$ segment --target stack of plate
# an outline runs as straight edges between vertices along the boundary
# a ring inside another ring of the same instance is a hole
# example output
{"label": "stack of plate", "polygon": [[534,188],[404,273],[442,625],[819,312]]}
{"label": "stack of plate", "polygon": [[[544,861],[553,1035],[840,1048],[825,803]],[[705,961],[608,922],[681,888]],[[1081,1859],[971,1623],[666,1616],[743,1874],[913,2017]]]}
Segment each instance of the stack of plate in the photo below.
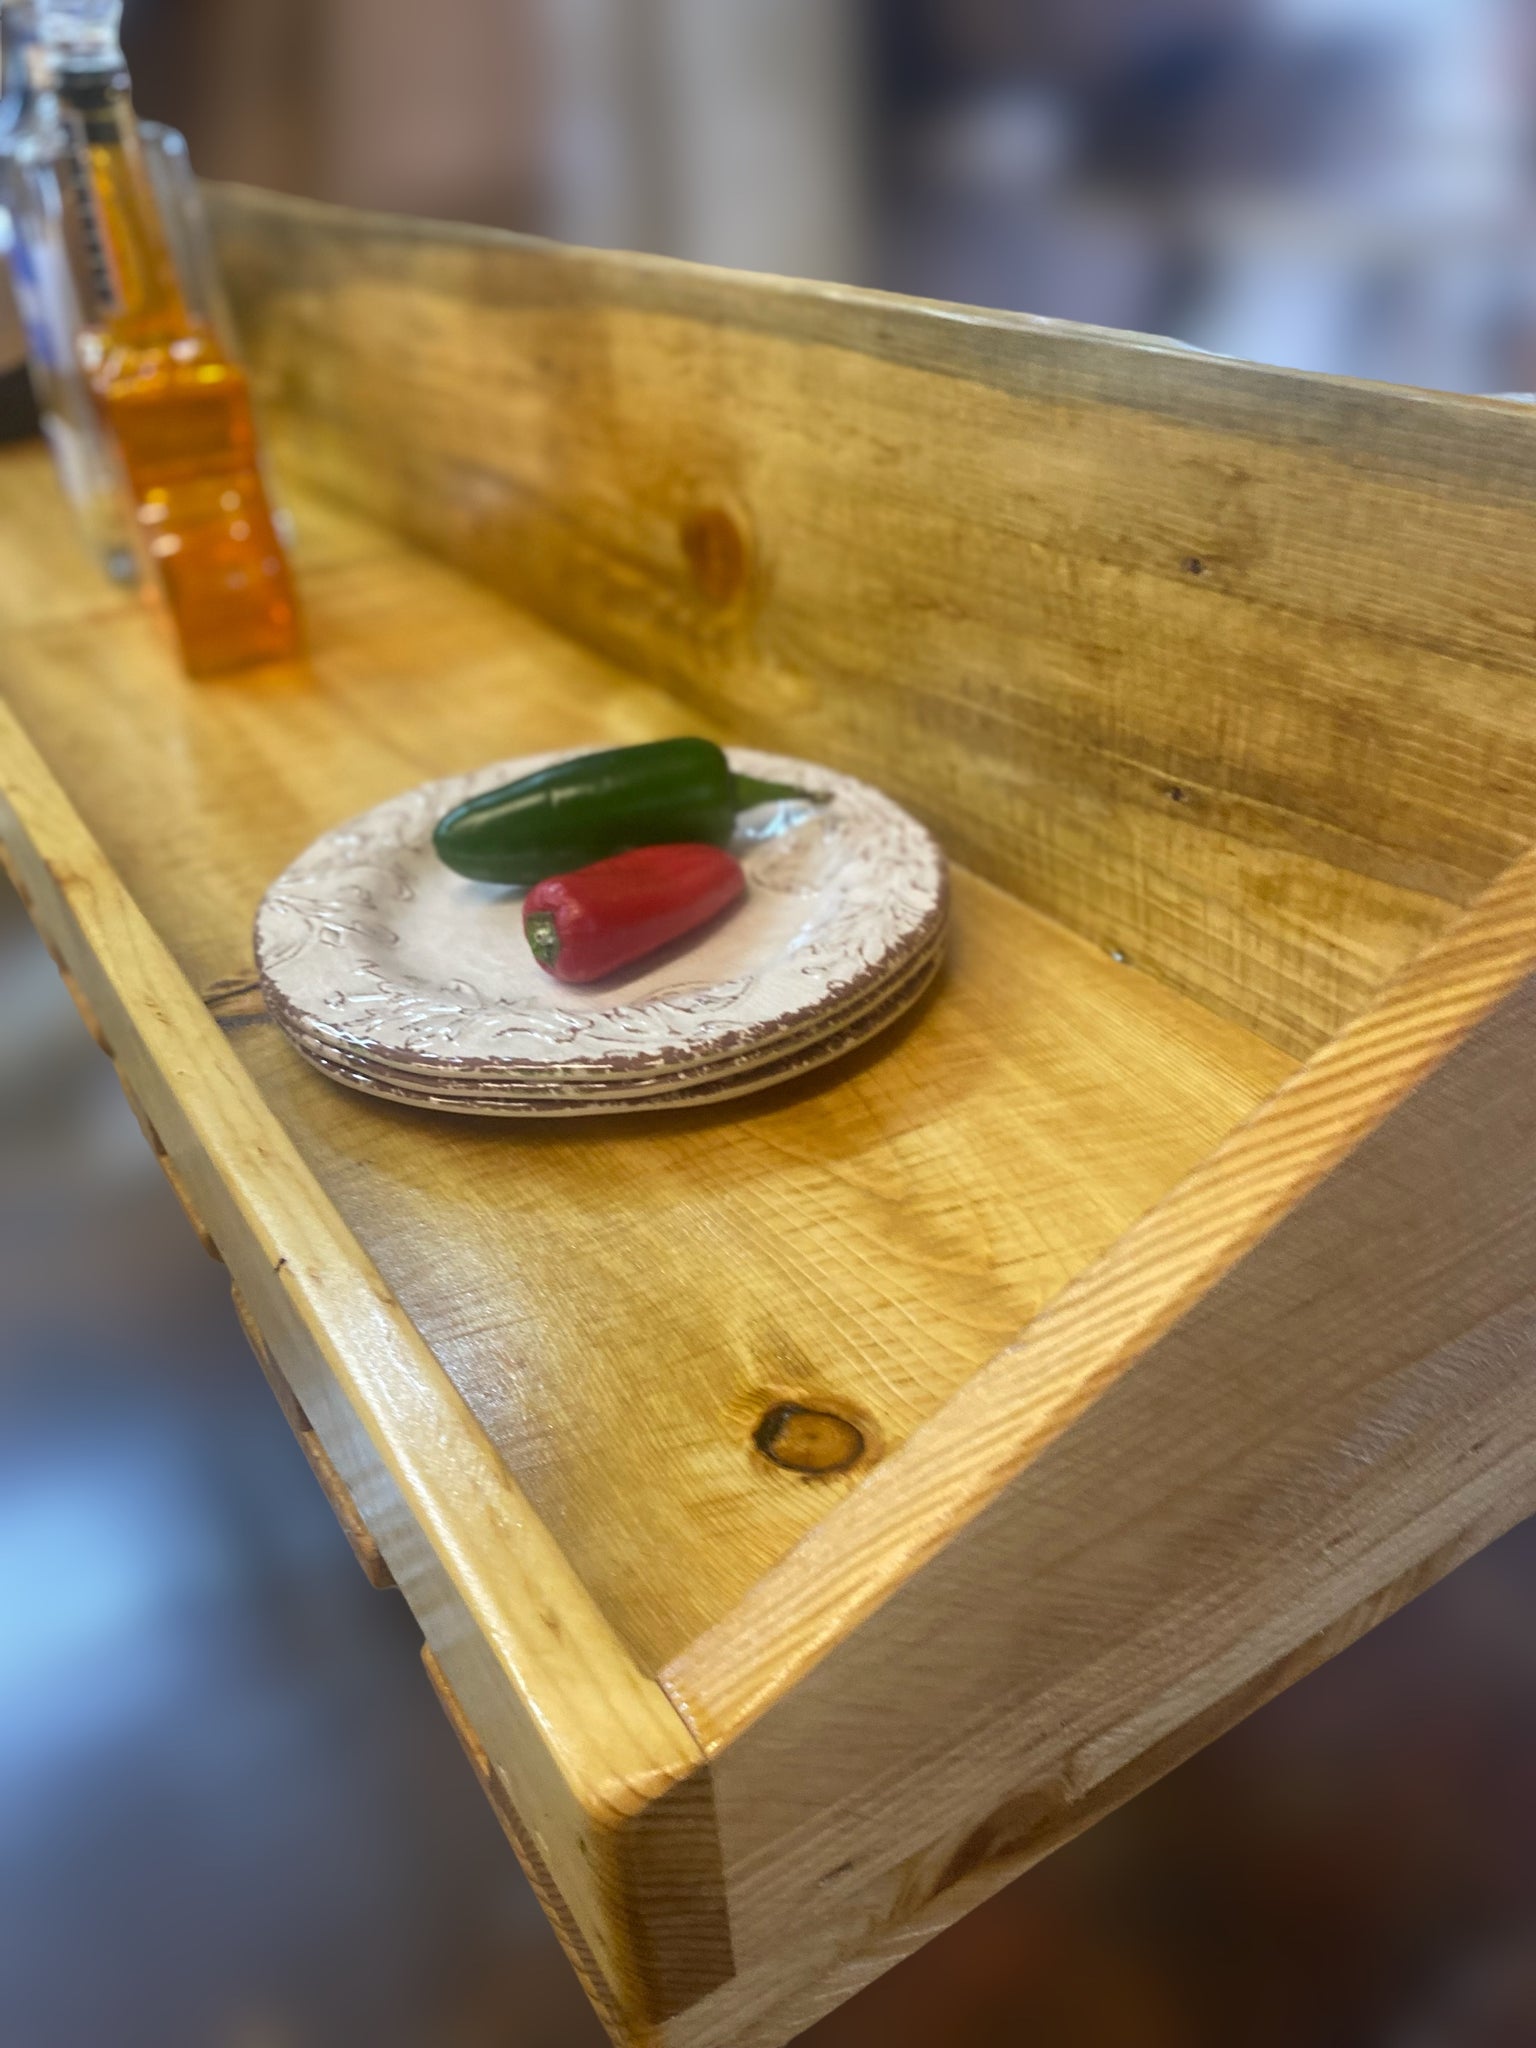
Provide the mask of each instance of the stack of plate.
{"label": "stack of plate", "polygon": [[319,839],[270,889],[256,918],[255,952],[269,1010],[308,1060],[339,1082],[395,1101],[474,1115],[565,1117],[691,1107],[751,1093],[809,1071],[866,1043],[918,1000],[938,970],[946,932],[947,892],[943,857],[928,832],[896,805],[863,783],[802,762],[735,748],[729,758],[738,772],[832,793],[831,804],[769,803],[741,816],[734,846],[750,882],[745,898],[714,925],[602,985],[566,987],[537,966],[521,932],[522,893],[469,882],[445,869],[430,844],[435,822],[459,801],[569,756],[545,754],[409,791]]}

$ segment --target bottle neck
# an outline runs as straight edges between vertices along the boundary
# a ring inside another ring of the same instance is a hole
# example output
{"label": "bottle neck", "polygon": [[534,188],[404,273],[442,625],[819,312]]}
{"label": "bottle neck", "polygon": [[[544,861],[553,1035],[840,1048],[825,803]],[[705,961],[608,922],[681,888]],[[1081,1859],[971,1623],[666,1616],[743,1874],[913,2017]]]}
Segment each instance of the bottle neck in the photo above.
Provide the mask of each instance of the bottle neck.
{"label": "bottle neck", "polygon": [[58,106],[69,145],[76,200],[84,215],[91,243],[93,303],[87,317],[110,328],[115,339],[143,344],[180,338],[192,330],[140,140],[126,68],[119,62],[106,66],[63,63],[60,68],[57,84]]}
{"label": "bottle neck", "polygon": [[36,15],[39,35],[63,71],[107,72],[123,67],[124,61],[120,42],[121,0],[23,0],[23,4]]}

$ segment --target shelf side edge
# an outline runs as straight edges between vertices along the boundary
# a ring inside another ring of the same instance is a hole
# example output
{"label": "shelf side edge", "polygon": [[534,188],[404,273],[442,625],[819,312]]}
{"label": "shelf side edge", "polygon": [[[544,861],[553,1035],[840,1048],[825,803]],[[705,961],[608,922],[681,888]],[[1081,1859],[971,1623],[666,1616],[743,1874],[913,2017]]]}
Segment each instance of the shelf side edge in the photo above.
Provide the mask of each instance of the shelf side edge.
{"label": "shelf side edge", "polygon": [[794,1971],[784,1970],[781,1955],[758,1958],[664,2033],[665,2048],[780,2048],[1033,1867],[1147,1789],[1285,1690],[1343,1651],[1536,1509],[1535,1475],[1522,1497],[1501,1503],[1326,1626],[1197,1713],[1076,1797],[1048,1807],[1026,1794],[1013,1804],[1002,1800],[986,1822],[956,1842],[914,1856],[862,1885],[848,1857],[847,1891],[822,1902],[816,1923],[796,1951]]}
{"label": "shelf side edge", "polygon": [[1118,1378],[1235,1271],[1260,1240],[1324,1182],[1536,969],[1536,853],[1536,848],[1515,862],[1448,933],[1390,984],[1375,1005],[1287,1081],[1205,1161],[1071,1286],[756,1584],[735,1610],[673,1661],[661,1677],[708,1751],[726,1746],[995,1500]]}
{"label": "shelf side edge", "polygon": [[1515,862],[1464,919],[991,1365],[662,1675],[712,1756],[743,1992],[798,1923],[827,1932],[837,1970],[870,1976],[1536,1507],[1536,1101],[1525,1081],[1536,1062],[1536,851]]}

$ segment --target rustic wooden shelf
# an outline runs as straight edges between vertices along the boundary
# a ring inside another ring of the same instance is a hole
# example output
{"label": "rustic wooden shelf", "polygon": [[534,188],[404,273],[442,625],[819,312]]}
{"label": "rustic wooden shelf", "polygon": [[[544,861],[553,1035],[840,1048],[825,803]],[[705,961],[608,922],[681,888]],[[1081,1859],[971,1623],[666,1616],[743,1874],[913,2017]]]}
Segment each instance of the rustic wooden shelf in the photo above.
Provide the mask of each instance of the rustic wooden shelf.
{"label": "rustic wooden shelf", "polygon": [[[616,2037],[685,2048],[770,2048],[1536,1504],[1531,966],[1536,963],[1535,586],[1536,425],[1513,410],[1204,362],[1155,343],[223,195],[219,225],[299,523],[312,663],[211,686],[178,677],[152,618],[81,565],[40,455],[0,460],[0,827],[21,888],[201,1229],[228,1263],[255,1346],[371,1577],[405,1591],[464,1744]],[[440,1121],[334,1090],[291,1052],[253,992],[249,921],[265,883],[321,829],[410,783],[515,752],[707,729],[864,771],[926,816],[956,856],[956,946],[941,987],[873,1051],[749,1105],[584,1130]],[[763,1415],[785,1401],[837,1415],[863,1450],[850,1470],[809,1478],[756,1449]]]}

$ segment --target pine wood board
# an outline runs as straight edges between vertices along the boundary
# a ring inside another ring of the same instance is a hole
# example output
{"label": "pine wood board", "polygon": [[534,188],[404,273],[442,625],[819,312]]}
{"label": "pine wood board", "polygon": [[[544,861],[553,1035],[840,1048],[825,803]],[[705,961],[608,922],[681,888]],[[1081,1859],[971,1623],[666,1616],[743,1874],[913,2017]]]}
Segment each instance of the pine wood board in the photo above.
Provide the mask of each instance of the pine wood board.
{"label": "pine wood board", "polygon": [[[232,686],[183,685],[138,609],[82,577],[32,457],[0,466],[0,830],[30,903],[371,1539],[424,1625],[434,1683],[614,2033],[649,2048],[773,2048],[990,1890],[1407,1598],[1536,1503],[1536,1268],[1529,1091],[1536,933],[1528,561],[1536,424],[1516,411],[1207,362],[1144,340],[229,195],[219,218],[302,521],[313,665]],[[526,748],[690,730],[759,740],[868,771],[934,822],[960,861],[956,957],[936,997],[888,1046],[745,1112],[642,1120],[620,1135],[452,1126],[342,1095],[298,1062],[252,998],[247,926],[260,887],[320,828],[409,782]],[[764,1403],[807,1396],[858,1421],[870,1453],[851,1473],[809,1482],[768,1466],[751,1444]]]}
{"label": "pine wood board", "polygon": [[285,1381],[300,1403],[444,1670],[494,1751],[522,1818],[606,1975],[648,2012],[683,1979],[691,1995],[729,1974],[719,1885],[659,1939],[645,1923],[643,1901],[668,1885],[671,1860],[719,1859],[702,1755],[659,1686],[630,1659],[435,1359],[262,1100],[226,1037],[126,889],[10,709],[0,701],[0,842],[26,908],[84,995],[129,1092],[184,1183],[189,1203],[218,1248]]}
{"label": "pine wood board", "polygon": [[[749,1447],[764,1400],[807,1394],[853,1412],[881,1456],[962,1377],[1046,1291],[1053,1291],[1291,1068],[1290,1059],[979,884],[961,880],[974,947],[890,1059],[905,1061],[940,1020],[932,1062],[878,1088],[879,1060],[739,1122],[705,1115],[634,1131],[627,1194],[643,1280],[653,1253],[679,1285],[675,1207],[656,1220],[654,1190],[671,1179],[704,1219],[689,1242],[699,1309],[728,1331],[748,1285],[739,1250],[763,1259],[772,1290],[826,1275],[841,1246],[872,1318],[887,1302],[882,1232],[900,1242],[913,1174],[938,1244],[910,1253],[913,1289],[953,1303],[950,1344],[933,1352],[908,1303],[866,1347],[868,1392],[851,1346],[815,1376],[789,1365],[748,1389],[723,1333],[712,1386],[675,1391],[656,1370],[676,1304],[631,1294],[628,1330],[610,1302],[586,1309],[559,1418],[586,1462],[504,1422],[521,1371],[518,1281],[554,1191],[572,1205],[564,1238],[549,1230],[547,1288],[573,1315],[571,1247],[610,1239],[617,1199],[609,1149],[473,1131],[358,1101],[319,1080],[249,1005],[248,915],[264,881],[316,828],[412,777],[503,747],[505,690],[540,731],[634,738],[677,727],[677,708],[391,540],[316,508],[327,548],[305,574],[317,652],[314,669],[240,686],[189,686],[174,673],[156,622],[130,599],[101,597],[30,452],[0,459],[0,540],[21,590],[36,556],[78,591],[84,624],[9,623],[0,657],[9,721],[2,733],[8,845],[29,905],[97,1028],[198,1228],[225,1258],[283,1381],[488,1746],[536,1855],[633,2030],[676,2019],[733,1976],[711,1782],[695,1740],[651,1673],[850,1488],[846,1480],[811,1485],[765,1466]],[[1031,1202],[1048,1193],[1012,1307],[976,1310],[993,1261],[970,1175],[1014,1172]],[[599,1726],[583,1727],[542,1630],[564,1647],[572,1613]],[[798,1186],[830,1170],[835,1195],[786,1257]],[[1097,1151],[1117,1164],[1103,1186],[1086,1181],[1083,1115],[1106,1111]],[[780,1307],[826,1343],[827,1294]],[[1020,1089],[1017,1112],[1000,1122],[993,1077]],[[910,1362],[903,1410],[891,1378],[899,1339]],[[465,1271],[480,1291],[469,1318],[452,1290]],[[424,662],[433,674],[426,738],[417,713]],[[913,1128],[931,1121],[930,1190]],[[439,1236],[420,1207],[439,1172]],[[533,1619],[502,1613],[540,1586]],[[581,1564],[554,1560],[557,1524]],[[658,1887],[669,1903],[654,1926],[645,1901]],[[845,1236],[841,1219],[862,1196],[868,1208]],[[845,1165],[831,1123],[848,1118]],[[676,1870],[695,1875],[680,1908]]]}
{"label": "pine wood board", "polygon": [[[667,1689],[712,1757],[738,1974],[695,2019],[700,2042],[739,2018],[741,2048],[773,2039],[780,2013],[758,2035],[748,1984],[772,1985],[786,1927],[861,1928],[856,1953],[826,1959],[856,1980],[891,1961],[1536,1508],[1536,1091],[1536,851],[1514,864],[1467,917],[1225,1143],[782,1565],[663,1674]],[[872,1762],[851,1788],[846,1757],[860,1744]]]}
{"label": "pine wood board", "polygon": [[234,1309],[253,1353],[308,1463],[370,1585],[380,1591],[393,1589],[395,1582],[379,1547],[350,1492],[271,1351],[250,1308],[236,1288],[231,1291]]}
{"label": "pine wood board", "polygon": [[975,871],[1296,1053],[1307,1054],[1338,1029],[1536,834],[1535,422],[1519,407],[1302,377],[1049,321],[739,275],[225,192],[217,210],[231,280],[291,465],[752,740],[878,773]]}
{"label": "pine wood board", "polygon": [[[820,1083],[798,1084],[747,1106],[554,1132],[439,1119],[360,1100],[312,1073],[268,1020],[227,1016],[227,991],[251,984],[249,921],[264,885],[319,831],[413,781],[545,745],[651,737],[690,725],[681,708],[384,535],[305,571],[315,655],[313,675],[193,689],[169,675],[153,621],[125,608],[113,632],[48,625],[14,637],[4,657],[6,693],[194,987],[218,993],[234,1049],[638,1660],[653,1671],[715,1621],[822,1516],[1286,1076],[1289,1058],[963,873],[957,877],[956,941],[943,984],[913,1020]],[[809,1484],[758,1457],[751,1440],[763,1414],[779,1400],[826,1406],[856,1422],[871,1454],[855,1472]],[[34,466],[0,463],[0,533],[19,530],[10,517]]]}

